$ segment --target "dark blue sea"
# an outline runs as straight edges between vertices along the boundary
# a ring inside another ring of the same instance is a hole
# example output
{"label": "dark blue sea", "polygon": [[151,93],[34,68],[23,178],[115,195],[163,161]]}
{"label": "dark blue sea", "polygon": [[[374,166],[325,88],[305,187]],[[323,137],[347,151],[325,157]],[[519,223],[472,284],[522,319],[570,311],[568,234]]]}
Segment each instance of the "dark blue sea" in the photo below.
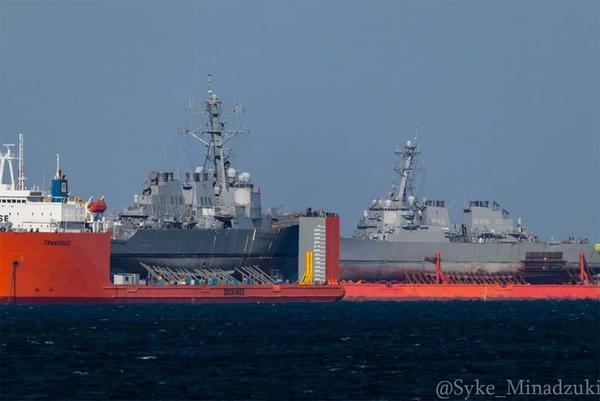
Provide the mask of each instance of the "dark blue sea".
{"label": "dark blue sea", "polygon": [[[74,400],[314,400],[330,399],[345,400],[481,400],[498,399],[539,400],[600,399],[589,391],[600,377],[600,302],[413,302],[391,303],[364,302],[327,304],[134,305],[108,305],[4,306],[0,308],[0,400],[41,399]],[[533,384],[553,386],[563,394],[539,395],[530,393]],[[564,394],[567,384],[574,390],[588,391],[585,395]]]}

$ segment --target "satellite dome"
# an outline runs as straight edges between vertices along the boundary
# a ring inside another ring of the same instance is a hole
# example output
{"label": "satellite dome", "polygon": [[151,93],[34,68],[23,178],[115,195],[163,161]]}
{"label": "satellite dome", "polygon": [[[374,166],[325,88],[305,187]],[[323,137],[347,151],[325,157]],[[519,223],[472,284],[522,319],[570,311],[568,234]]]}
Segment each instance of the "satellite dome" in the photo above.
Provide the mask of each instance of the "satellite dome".
{"label": "satellite dome", "polygon": [[243,183],[248,183],[250,180],[250,174],[247,172],[241,172],[239,176],[239,181]]}
{"label": "satellite dome", "polygon": [[227,171],[227,177],[230,178],[235,178],[237,171],[233,168],[229,168]]}

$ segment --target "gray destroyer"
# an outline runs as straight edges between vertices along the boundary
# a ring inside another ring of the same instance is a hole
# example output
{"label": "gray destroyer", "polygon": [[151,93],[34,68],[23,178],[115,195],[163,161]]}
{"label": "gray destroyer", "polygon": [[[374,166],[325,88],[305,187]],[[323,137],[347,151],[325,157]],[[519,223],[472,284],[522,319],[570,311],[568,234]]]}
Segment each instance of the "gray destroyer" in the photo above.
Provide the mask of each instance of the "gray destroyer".
{"label": "gray destroyer", "polygon": [[144,277],[146,273],[140,264],[169,266],[173,268],[234,268],[240,266],[256,266],[274,278],[297,280],[298,227],[295,221],[284,222],[276,213],[262,213],[260,188],[255,187],[248,172],[238,172],[231,164],[231,150],[224,146],[243,130],[227,129],[221,118],[225,111],[220,100],[210,87],[209,75],[209,90],[203,113],[207,121],[205,129],[182,129],[183,134],[188,134],[201,142],[206,149],[203,165],[186,174],[184,179],[177,178],[172,172],[151,172],[140,193],[134,195],[134,202],[120,214],[114,224],[111,257],[111,268],[114,273],[139,273]]}
{"label": "gray destroyer", "polygon": [[502,208],[498,202],[485,200],[470,200],[463,209],[464,221],[461,225],[451,225],[448,211],[443,200],[418,200],[414,194],[415,186],[414,173],[417,169],[416,160],[419,153],[418,136],[411,140],[407,141],[403,148],[396,151],[398,161],[394,169],[399,177],[388,196],[374,199],[358,222],[353,238],[341,238],[341,275],[344,280],[389,281],[403,281],[408,274],[434,270],[434,266],[425,260],[440,250],[444,270],[457,273],[476,274],[501,274],[522,276],[526,281],[534,283],[563,283],[572,281],[578,266],[580,253],[584,253],[591,272],[600,273],[600,255],[587,240],[543,241],[527,231],[519,219],[516,224],[506,209]]}

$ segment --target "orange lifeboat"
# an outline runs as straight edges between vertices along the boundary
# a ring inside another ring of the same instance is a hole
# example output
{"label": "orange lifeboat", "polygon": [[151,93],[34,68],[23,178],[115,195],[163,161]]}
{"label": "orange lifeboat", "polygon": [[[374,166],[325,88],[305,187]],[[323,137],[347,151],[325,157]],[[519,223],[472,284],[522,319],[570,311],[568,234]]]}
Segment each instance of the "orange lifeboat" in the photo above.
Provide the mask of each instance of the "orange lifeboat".
{"label": "orange lifeboat", "polygon": [[107,205],[104,199],[100,199],[89,202],[88,209],[91,213],[103,213],[107,210]]}

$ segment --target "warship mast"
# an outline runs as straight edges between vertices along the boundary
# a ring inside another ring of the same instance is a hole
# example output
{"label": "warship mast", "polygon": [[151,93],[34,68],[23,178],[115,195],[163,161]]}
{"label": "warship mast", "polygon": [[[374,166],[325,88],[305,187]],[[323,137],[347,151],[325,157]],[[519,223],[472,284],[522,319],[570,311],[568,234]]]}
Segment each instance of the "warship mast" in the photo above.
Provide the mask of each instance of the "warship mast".
{"label": "warship mast", "polygon": [[220,195],[222,191],[227,191],[227,186],[225,172],[225,157],[223,147],[223,139],[224,123],[220,122],[221,108],[221,102],[211,88],[212,74],[208,74],[208,97],[206,101],[206,106],[205,110],[209,120],[208,129],[203,132],[210,135],[210,144],[212,151],[215,175],[215,181],[214,192],[216,196]]}
{"label": "warship mast", "polygon": [[[409,203],[408,198],[414,188],[414,183],[411,175],[412,171],[416,170],[415,165],[417,155],[420,153],[418,149],[418,127],[413,141],[408,140],[405,145],[403,150],[396,149],[395,153],[400,159],[393,169],[400,175],[400,180],[398,192],[401,208],[407,208],[412,207]],[[401,162],[402,158],[405,162]]]}
{"label": "warship mast", "polygon": [[[190,106],[190,112],[199,112],[204,115],[208,120],[206,129],[200,130],[184,128],[179,131],[190,135],[203,143],[206,147],[205,162],[212,162],[214,167],[214,192],[216,203],[220,206],[224,206],[223,201],[223,194],[229,191],[227,177],[227,168],[229,164],[230,153],[226,152],[225,145],[228,142],[240,133],[247,133],[248,129],[225,129],[225,123],[221,121],[221,115],[229,113],[236,113],[241,111],[241,107],[236,107],[230,110],[223,110],[221,99],[212,91],[212,74],[208,73],[208,96],[203,110],[196,111]],[[201,137],[205,135],[209,135],[208,141]]]}

